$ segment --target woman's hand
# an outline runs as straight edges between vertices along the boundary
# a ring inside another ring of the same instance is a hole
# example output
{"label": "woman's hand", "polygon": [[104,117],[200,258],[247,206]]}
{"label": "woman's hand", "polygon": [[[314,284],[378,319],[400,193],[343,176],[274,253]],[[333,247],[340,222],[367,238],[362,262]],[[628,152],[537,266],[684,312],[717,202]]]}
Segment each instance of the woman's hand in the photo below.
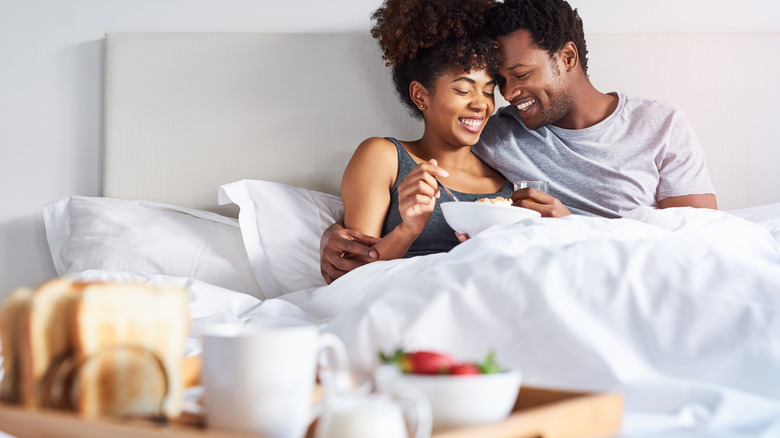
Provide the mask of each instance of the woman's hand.
{"label": "woman's hand", "polygon": [[459,242],[462,243],[469,239],[471,237],[466,233],[460,233],[456,232],[455,234]]}
{"label": "woman's hand", "polygon": [[525,188],[515,191],[511,196],[513,205],[537,211],[544,217],[559,217],[571,215],[571,212],[556,198],[536,188]]}
{"label": "woman's hand", "polygon": [[434,176],[445,178],[449,176],[447,172],[438,166],[435,158],[426,162],[420,163],[410,172],[398,186],[399,200],[399,211],[405,231],[416,236],[421,234],[434,209],[436,200],[440,195],[439,186]]}

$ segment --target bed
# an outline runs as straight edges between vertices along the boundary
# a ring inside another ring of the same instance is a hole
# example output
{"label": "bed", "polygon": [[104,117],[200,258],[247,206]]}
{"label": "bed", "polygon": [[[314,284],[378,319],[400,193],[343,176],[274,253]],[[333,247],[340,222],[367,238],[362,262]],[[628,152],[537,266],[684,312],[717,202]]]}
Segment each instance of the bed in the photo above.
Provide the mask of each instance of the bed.
{"label": "bed", "polygon": [[[589,35],[592,79],[599,89],[673,100],[683,106],[703,141],[722,211],[640,208],[621,219],[586,218],[532,219],[488,229],[447,253],[369,264],[326,286],[318,270],[319,235],[344,211],[338,193],[340,176],[355,146],[365,137],[387,135],[410,139],[422,129],[397,105],[387,72],[372,39],[363,34],[214,34],[110,34],[106,36],[104,198],[71,196],[44,207],[47,236],[57,273],[80,278],[179,284],[189,289],[192,330],[187,354],[199,353],[198,328],[211,323],[312,323],[343,338],[356,370],[376,366],[378,352],[399,348],[444,350],[464,359],[480,358],[492,350],[503,366],[522,369],[525,384],[575,390],[620,392],[626,401],[621,437],[780,436],[780,184],[770,163],[779,159],[770,131],[779,129],[751,115],[745,123],[762,124],[764,131],[744,129],[739,158],[733,150],[734,135],[706,79],[696,75],[644,80],[648,67],[675,64],[673,71],[688,72],[706,55],[691,49],[708,44],[747,51],[744,71],[751,71],[750,56],[780,44],[780,35],[743,35],[737,38],[714,35]],[[779,100],[776,86],[756,99]]]}

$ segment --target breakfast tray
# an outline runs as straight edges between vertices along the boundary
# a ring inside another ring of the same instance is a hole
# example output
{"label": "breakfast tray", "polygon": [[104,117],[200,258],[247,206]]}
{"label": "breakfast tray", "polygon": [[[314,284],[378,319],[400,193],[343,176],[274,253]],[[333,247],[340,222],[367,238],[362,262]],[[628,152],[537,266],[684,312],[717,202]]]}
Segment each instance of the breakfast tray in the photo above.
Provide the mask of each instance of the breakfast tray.
{"label": "breakfast tray", "polygon": [[[506,420],[494,424],[434,433],[433,438],[579,438],[613,435],[619,431],[622,413],[622,398],[619,394],[577,392],[528,387],[522,387],[512,413]],[[174,422],[162,424],[140,419],[130,420],[85,420],[65,412],[51,411],[29,411],[17,406],[0,404],[0,431],[20,438],[35,437],[94,438],[167,438],[222,437],[227,438],[258,437],[251,434],[230,432],[205,428],[200,417],[186,414]],[[310,428],[308,437],[314,436]]]}
{"label": "breakfast tray", "polygon": [[501,422],[488,425],[458,429],[435,433],[431,438],[475,438],[479,437],[502,438],[567,438],[604,437],[616,434],[620,429],[623,407],[622,396],[614,393],[600,393],[576,392],[523,386],[520,391],[512,412],[508,418]]}

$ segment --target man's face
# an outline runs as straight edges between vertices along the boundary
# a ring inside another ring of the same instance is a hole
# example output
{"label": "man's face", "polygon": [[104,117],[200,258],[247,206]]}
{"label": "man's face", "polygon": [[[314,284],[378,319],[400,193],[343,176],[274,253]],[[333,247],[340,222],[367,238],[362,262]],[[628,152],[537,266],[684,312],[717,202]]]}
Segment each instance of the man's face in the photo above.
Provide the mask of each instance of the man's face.
{"label": "man's face", "polygon": [[561,75],[561,70],[565,68],[558,53],[552,57],[544,50],[539,48],[534,42],[529,32],[525,30],[518,30],[508,35],[496,37],[499,46],[501,86],[500,90],[505,99],[518,109],[519,114],[528,129],[537,129],[549,124],[554,124],[568,114],[572,105],[566,75]]}

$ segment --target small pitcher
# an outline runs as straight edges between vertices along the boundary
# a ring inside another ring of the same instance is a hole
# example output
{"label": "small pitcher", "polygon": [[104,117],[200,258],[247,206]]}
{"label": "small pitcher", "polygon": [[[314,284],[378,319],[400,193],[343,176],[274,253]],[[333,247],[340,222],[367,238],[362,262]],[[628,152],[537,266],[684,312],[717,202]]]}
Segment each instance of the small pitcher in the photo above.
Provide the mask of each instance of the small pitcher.
{"label": "small pitcher", "polygon": [[410,386],[402,386],[394,383],[391,387],[384,382],[393,371],[383,367],[374,376],[373,381],[356,387],[349,387],[343,382],[347,380],[343,374],[337,375],[338,371],[328,371],[329,376],[321,376],[324,386],[325,396],[315,432],[315,438],[428,438],[431,433],[431,414],[430,405],[425,394]]}

